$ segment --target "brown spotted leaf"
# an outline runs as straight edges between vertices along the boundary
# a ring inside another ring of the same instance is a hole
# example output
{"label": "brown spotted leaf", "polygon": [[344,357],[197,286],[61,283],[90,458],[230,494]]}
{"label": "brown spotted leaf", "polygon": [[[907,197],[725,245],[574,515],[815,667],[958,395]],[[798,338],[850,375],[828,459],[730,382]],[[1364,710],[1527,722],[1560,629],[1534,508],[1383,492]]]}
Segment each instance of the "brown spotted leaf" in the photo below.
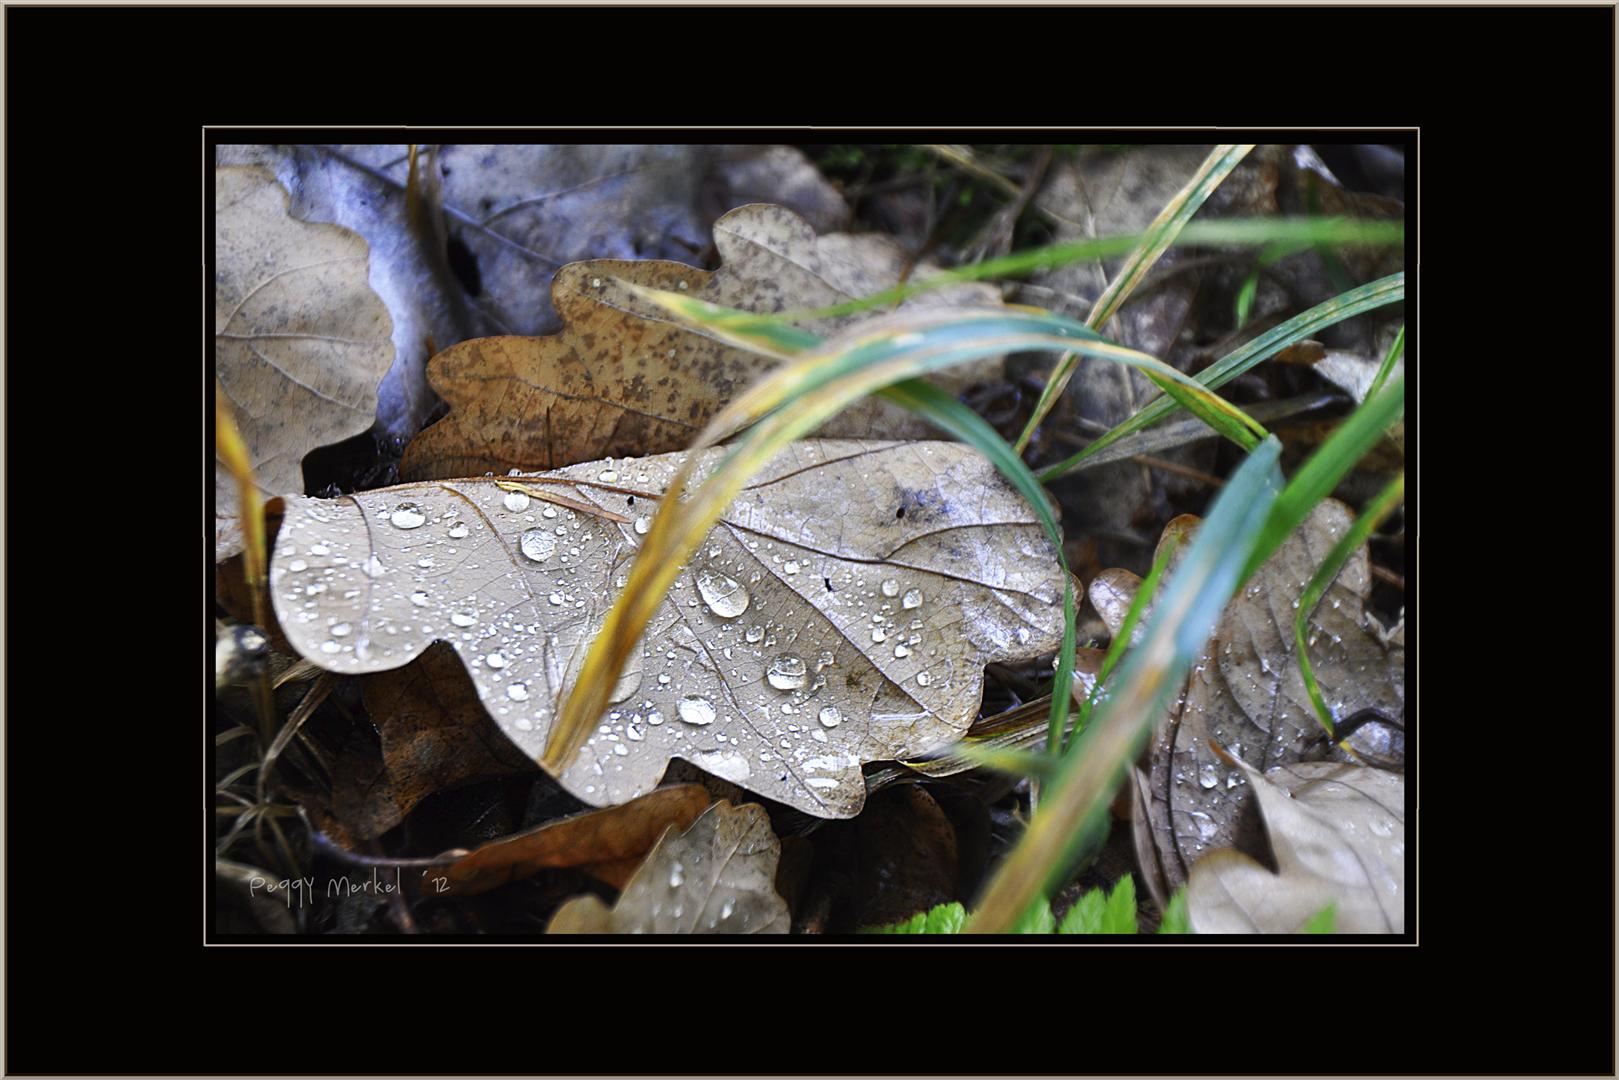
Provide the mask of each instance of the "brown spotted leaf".
{"label": "brown spotted leaf", "polygon": [[[713,273],[668,261],[599,260],[565,265],[555,276],[551,295],[565,327],[551,337],[495,337],[470,340],[443,351],[428,365],[431,385],[450,405],[449,415],[423,432],[407,448],[400,471],[408,479],[446,478],[519,469],[552,468],[605,457],[672,451],[686,447],[721,406],[778,363],[673,322],[664,312],[630,292],[623,283],[689,294],[723,306],[758,312],[822,307],[889,288],[910,270],[907,254],[896,242],[882,236],[817,235],[807,222],[784,207],[758,204],[735,209],[716,222],[713,234],[723,265]],[[928,437],[928,426],[906,411],[874,399],[847,411],[820,430],[826,436]],[[999,304],[998,292],[987,285],[961,285],[920,294],[912,306]],[[861,316],[806,322],[805,327],[825,336]],[[948,383],[957,388],[987,369],[982,364],[951,372]]]}
{"label": "brown spotted leaf", "polygon": [[548,933],[709,934],[787,934],[790,912],[773,884],[782,849],[764,809],[756,803],[734,807],[722,801],[713,805],[683,833],[667,832],[627,884],[611,910],[594,896],[575,897],[559,909],[548,926]]}
{"label": "brown spotted leaf", "polygon": [[[982,456],[960,444],[809,440],[792,444],[748,485],[675,582],[611,697],[610,710],[558,779],[576,797],[597,806],[624,802],[656,787],[671,757],[820,817],[852,817],[864,802],[863,762],[914,758],[960,737],[976,715],[987,662],[1030,658],[1052,651],[1060,641],[1062,581],[1052,551],[1031,509]],[[538,761],[553,720],[626,576],[644,529],[684,454],[577,465],[542,477],[496,477],[407,485],[327,500],[289,496],[270,571],[270,591],[286,638],[300,654],[333,671],[364,674],[402,667],[438,640],[450,643],[470,672],[480,700],[509,739]],[[726,452],[701,451],[700,474]]]}
{"label": "brown spotted leaf", "polygon": [[[256,480],[267,497],[303,489],[302,460],[308,451],[367,431],[375,420],[378,386],[393,359],[390,315],[368,284],[368,246],[360,235],[335,225],[307,223],[288,215],[289,194],[269,171],[256,167],[224,167],[215,169],[214,356],[218,391],[227,399],[251,456]],[[240,550],[238,497],[234,480],[221,462],[216,461],[216,562]]]}
{"label": "brown spotted leaf", "polygon": [[[660,788],[620,806],[574,815],[486,844],[442,871],[445,882],[444,895],[470,895],[485,892],[544,869],[636,862],[650,850],[667,829],[684,830],[711,804],[711,796],[701,785],[687,784]],[[624,878],[613,883],[623,886]]]}
{"label": "brown spotted leaf", "polygon": [[[1241,771],[1223,761],[1209,745],[1211,739],[1251,766],[1263,769],[1310,760],[1348,757],[1328,740],[1309,702],[1297,661],[1292,628],[1297,598],[1354,517],[1347,505],[1326,499],[1227,606],[1202,658],[1195,664],[1184,691],[1158,729],[1145,788],[1151,802],[1137,806],[1136,828],[1151,831],[1162,885],[1171,891],[1185,882],[1188,869],[1208,851],[1227,846],[1262,851],[1262,831]],[[1404,627],[1389,632],[1364,608],[1372,586],[1367,549],[1363,546],[1352,555],[1311,616],[1306,646],[1324,697],[1340,722],[1376,716],[1348,733],[1349,744],[1365,761],[1403,768],[1404,746]],[[1139,582],[1123,571],[1110,571],[1091,590],[1091,599],[1115,633]],[[1170,524],[1185,533],[1188,518]],[[1151,881],[1155,868],[1142,867]]]}
{"label": "brown spotted leaf", "polygon": [[1299,763],[1274,767],[1263,774],[1241,763],[1237,765],[1257,800],[1276,867],[1275,873],[1248,855],[1229,847],[1212,852],[1193,866],[1185,895],[1192,928],[1202,934],[1297,933],[1324,906],[1335,905],[1337,933],[1402,933],[1404,928],[1404,775],[1399,773],[1342,763]]}

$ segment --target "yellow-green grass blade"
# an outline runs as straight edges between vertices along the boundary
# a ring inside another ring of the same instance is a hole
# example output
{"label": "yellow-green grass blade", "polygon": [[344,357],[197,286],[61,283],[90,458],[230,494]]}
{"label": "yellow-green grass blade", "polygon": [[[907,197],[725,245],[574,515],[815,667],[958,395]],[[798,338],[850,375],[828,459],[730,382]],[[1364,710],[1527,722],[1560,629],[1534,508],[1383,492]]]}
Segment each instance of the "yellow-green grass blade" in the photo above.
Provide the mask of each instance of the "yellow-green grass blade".
{"label": "yellow-green grass blade", "polygon": [[1103,824],[1107,803],[1150,732],[1165,703],[1185,677],[1240,582],[1244,562],[1282,486],[1279,441],[1272,437],[1261,444],[1228,481],[1159,599],[1141,644],[1131,650],[1093,723],[1064,758],[1059,778],[1049,786],[1022,839],[996,874],[967,929],[979,933],[1007,933],[1027,907],[1041,898],[1075,851]]}
{"label": "yellow-green grass blade", "polygon": [[[1399,272],[1336,296],[1283,323],[1229,354],[1196,376],[1198,382],[1214,390],[1292,345],[1308,338],[1325,328],[1367,311],[1404,300],[1405,275]],[[1042,482],[1048,483],[1079,468],[1085,461],[1106,447],[1157,422],[1174,411],[1178,403],[1171,398],[1159,398],[1145,405],[1142,409],[1073,456],[1037,473]]]}
{"label": "yellow-green grass blade", "polygon": [[1336,718],[1325,702],[1308,656],[1307,632],[1309,620],[1328,587],[1354,552],[1390,512],[1403,501],[1405,476],[1403,471],[1378,494],[1335,545],[1308,584],[1300,598],[1294,624],[1294,639],[1300,670],[1309,696],[1318,718],[1329,737],[1335,736]]}
{"label": "yellow-green grass blade", "polygon": [[[1085,323],[1098,330],[1118,310],[1211,194],[1252,149],[1253,145],[1222,144],[1213,150],[1190,180],[1161,210],[1146,230],[1141,241],[1103,293],[1092,306]],[[1020,454],[1065,389],[1078,363],[1078,356],[1070,353],[1060,359],[1048,379],[1031,417],[1014,445]]]}
{"label": "yellow-green grass blade", "polygon": [[[893,305],[924,292],[966,282],[1015,277],[1079,262],[1130,254],[1148,234],[1144,232],[1092,238],[1050,245],[932,274],[864,297],[814,309],[802,309],[770,314],[737,313],[730,327],[793,323],[841,316]],[[1173,239],[1170,246],[1266,247],[1274,244],[1305,248],[1318,243],[1343,247],[1403,245],[1404,223],[1380,219],[1272,217],[1189,222]]]}
{"label": "yellow-green grass blade", "polygon": [[1178,543],[1177,539],[1172,537],[1154,561],[1148,576],[1139,587],[1120,628],[1105,655],[1103,663],[1075,722],[1074,734],[1081,734],[1088,726],[1097,702],[1105,692],[1105,684],[1124,654],[1143,614],[1151,604]]}
{"label": "yellow-green grass blade", "polygon": [[[541,760],[553,772],[562,772],[607,704],[607,697],[629,655],[680,570],[743,487],[787,443],[808,434],[850,403],[891,385],[969,359],[1023,349],[1079,349],[1158,373],[1179,392],[1192,380],[1150,356],[1098,340],[1075,340],[1095,335],[1081,324],[1056,315],[991,309],[986,311],[900,313],[850,330],[777,369],[714,417],[691,449],[706,448],[748,426],[701,486],[687,496],[694,457],[679,468],[636,558],[622,592],[585,657],[575,689],[564,702]],[[667,309],[678,315],[689,308],[677,294]],[[1211,395],[1212,400],[1237,416],[1243,415]]]}

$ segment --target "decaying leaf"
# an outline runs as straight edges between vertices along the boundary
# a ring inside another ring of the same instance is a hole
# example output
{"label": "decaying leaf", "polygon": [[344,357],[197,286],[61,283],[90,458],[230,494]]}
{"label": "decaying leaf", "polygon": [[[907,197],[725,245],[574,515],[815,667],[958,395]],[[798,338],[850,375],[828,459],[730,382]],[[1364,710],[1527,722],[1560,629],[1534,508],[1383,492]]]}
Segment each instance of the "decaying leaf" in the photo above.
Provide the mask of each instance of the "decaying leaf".
{"label": "decaying leaf", "polygon": [[[1241,772],[1226,763],[1208,746],[1211,739],[1245,762],[1262,769],[1314,759],[1348,757],[1328,740],[1313,711],[1297,664],[1293,635],[1294,603],[1354,515],[1347,505],[1326,499],[1229,604],[1180,698],[1157,733],[1146,787],[1152,800],[1135,815],[1136,828],[1153,832],[1151,847],[1157,851],[1161,879],[1143,865],[1149,888],[1166,893],[1185,882],[1188,868],[1208,851],[1227,846],[1259,851],[1262,839]],[[1404,627],[1388,632],[1364,607],[1372,585],[1365,546],[1350,558],[1310,618],[1309,655],[1324,696],[1340,722],[1371,713],[1379,717],[1348,734],[1349,745],[1367,761],[1404,767]],[[1090,596],[1115,633],[1134,593],[1133,575],[1114,570]],[[1189,519],[1179,519],[1170,526],[1185,531]]]}
{"label": "decaying leaf", "polygon": [[[959,444],[812,440],[792,444],[750,483],[675,582],[611,697],[612,707],[559,779],[572,794],[592,805],[618,804],[654,788],[672,757],[819,817],[852,817],[865,801],[861,763],[915,757],[961,736],[977,713],[986,662],[1030,658],[1055,649],[1061,637],[1061,572],[1032,510],[981,455]],[[587,463],[542,476],[494,477],[399,486],[331,500],[289,497],[270,570],[270,589],[282,629],[299,653],[332,670],[356,674],[401,667],[437,640],[450,642],[470,671],[482,702],[512,742],[538,761],[557,710],[622,583],[659,498],[686,455]],[[725,450],[700,451],[699,473],[713,467]]]}
{"label": "decaying leaf", "polygon": [[[547,868],[580,867],[591,868],[591,864],[636,865],[668,828],[684,830],[711,804],[711,796],[701,785],[685,784],[655,790],[622,805],[563,818],[482,846],[441,872],[446,881],[445,895],[476,895]],[[614,884],[621,886],[626,881],[610,871]]]}
{"label": "decaying leaf", "polygon": [[[377,422],[388,434],[405,440],[418,432],[435,402],[424,375],[432,341],[439,347],[490,334],[550,333],[558,326],[547,289],[555,269],[571,261],[590,258],[692,258],[708,245],[708,226],[722,211],[754,201],[780,202],[804,214],[822,230],[841,228],[849,213],[841,198],[797,150],[782,146],[456,145],[422,147],[418,156],[422,213],[414,214],[406,191],[409,169],[406,145],[238,145],[217,147],[218,164],[265,165],[293,194],[293,215],[305,221],[336,223],[361,234],[371,246],[372,283],[393,317],[396,359],[380,385]],[[582,230],[581,221],[599,222],[602,227]]]}
{"label": "decaying leaf", "polygon": [[[807,222],[782,206],[752,205],[733,210],[715,223],[714,238],[724,265],[712,274],[676,262],[600,260],[563,266],[552,283],[552,298],[565,324],[560,334],[544,338],[498,337],[466,341],[435,356],[429,368],[430,383],[451,406],[451,413],[411,441],[400,467],[408,479],[446,478],[509,470],[551,468],[603,457],[671,451],[687,446],[716,411],[777,363],[672,321],[665,312],[631,292],[624,283],[688,294],[723,306],[762,313],[822,307],[892,287],[910,269],[907,253],[886,236],[817,235]],[[926,438],[932,429],[910,413],[876,399],[847,410],[819,432],[826,436]],[[920,294],[909,306],[998,305],[1000,296],[988,285],[961,285]],[[807,322],[804,327],[826,337],[858,316]],[[983,364],[952,370],[947,383],[956,388],[987,370]]]}
{"label": "decaying leaf", "polygon": [[[218,392],[227,397],[252,459],[256,480],[267,497],[304,488],[301,464],[307,451],[367,431],[375,420],[378,384],[393,359],[389,313],[368,284],[367,244],[361,236],[337,226],[310,224],[288,216],[288,194],[269,171],[254,166],[215,169],[215,370]],[[228,471],[216,460],[216,562],[240,550],[238,495]]]}
{"label": "decaying leaf", "polygon": [[594,896],[577,897],[560,907],[547,928],[553,934],[602,933],[649,934],[785,934],[789,928],[789,910],[773,885],[781,848],[762,806],[752,803],[736,807],[722,801],[710,807],[683,833],[667,832],[625,887],[611,910]]}
{"label": "decaying leaf", "polygon": [[1327,904],[1336,904],[1338,933],[1402,933],[1404,929],[1404,774],[1339,763],[1298,763],[1275,767],[1263,773],[1237,762],[1259,804],[1277,869],[1275,874],[1244,853],[1228,848],[1209,853],[1192,868],[1187,888],[1188,914],[1197,933],[1298,933]]}

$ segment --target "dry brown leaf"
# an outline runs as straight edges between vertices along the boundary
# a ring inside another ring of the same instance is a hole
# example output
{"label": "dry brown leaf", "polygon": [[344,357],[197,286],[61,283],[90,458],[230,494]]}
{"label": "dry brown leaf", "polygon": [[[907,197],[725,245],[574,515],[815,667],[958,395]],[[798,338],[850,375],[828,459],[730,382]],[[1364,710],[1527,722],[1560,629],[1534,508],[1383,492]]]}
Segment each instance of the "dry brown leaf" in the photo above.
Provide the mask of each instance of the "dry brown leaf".
{"label": "dry brown leaf", "polygon": [[610,881],[621,886],[628,877],[623,868],[627,862],[632,869],[668,829],[684,830],[710,805],[711,797],[701,785],[688,784],[654,790],[623,805],[571,816],[482,846],[441,872],[445,880],[444,895],[474,895],[548,868],[583,867],[607,863],[604,872]]}
{"label": "dry brown leaf", "polygon": [[1264,774],[1238,763],[1258,801],[1277,868],[1276,874],[1244,853],[1228,848],[1212,852],[1193,866],[1186,892],[1188,916],[1198,934],[1297,933],[1324,906],[1335,905],[1337,933],[1402,933],[1404,929],[1404,774],[1340,763],[1300,763],[1272,768]]}
{"label": "dry brown leaf", "polygon": [[667,832],[623,890],[616,904],[610,909],[594,896],[577,897],[563,905],[552,918],[548,934],[600,933],[655,934],[784,934],[789,930],[788,906],[775,890],[774,881],[781,848],[762,806],[752,803],[736,807],[722,801],[709,808],[683,833]]}
{"label": "dry brown leaf", "polygon": [[[666,597],[612,698],[612,708],[559,779],[572,794],[595,806],[624,802],[655,787],[675,756],[750,790],[822,817],[852,817],[865,801],[861,763],[915,757],[961,736],[977,713],[986,662],[1030,658],[1056,649],[1061,633],[1061,573],[1033,512],[979,454],[959,444],[811,440],[793,444],[748,485]],[[359,674],[404,666],[436,640],[449,641],[466,664],[483,703],[509,738],[534,759],[540,759],[552,721],[612,603],[659,497],[686,455],[583,464],[549,474],[561,483],[502,477],[399,486],[328,501],[289,496],[271,567],[270,588],[282,629],[299,653],[331,670]],[[703,450],[700,474],[725,453]]]}
{"label": "dry brown leaf", "polygon": [[[1208,745],[1211,738],[1248,764],[1264,769],[1321,757],[1347,757],[1329,742],[1307,697],[1294,650],[1292,605],[1355,515],[1343,503],[1326,499],[1228,605],[1202,658],[1195,664],[1182,697],[1172,704],[1153,745],[1148,806],[1137,805],[1136,828],[1152,830],[1162,881],[1151,882],[1156,868],[1142,866],[1149,882],[1171,891],[1184,882],[1189,868],[1208,851],[1232,845],[1252,852],[1262,849],[1262,832],[1240,771],[1222,761]],[[1404,668],[1403,628],[1390,633],[1364,608],[1372,586],[1367,550],[1364,545],[1348,560],[1310,618],[1309,655],[1323,694],[1340,722],[1372,709],[1387,720],[1362,726],[1349,735],[1349,744],[1364,757],[1380,763],[1403,764]],[[1139,582],[1126,572],[1112,571],[1090,596],[1115,634]],[[1191,519],[1182,518],[1169,526],[1186,534]]]}
{"label": "dry brown leaf", "polygon": [[[289,195],[269,171],[255,167],[224,167],[215,169],[215,375],[251,454],[256,480],[267,497],[303,489],[302,460],[307,451],[369,430],[375,419],[378,385],[392,360],[391,323],[387,310],[368,284],[367,243],[357,234],[337,226],[310,224],[288,216]],[[238,495],[229,472],[216,460],[216,562],[240,550]]]}
{"label": "dry brown leaf", "polygon": [[[464,342],[439,354],[428,366],[431,385],[451,405],[451,412],[408,445],[400,475],[413,480],[557,467],[603,457],[671,451],[686,447],[719,408],[778,362],[731,346],[670,320],[667,314],[629,291],[622,282],[689,294],[724,306],[759,312],[821,307],[879,291],[896,283],[910,268],[905,251],[885,236],[817,235],[803,219],[783,207],[758,204],[735,209],[716,222],[713,235],[724,264],[712,274],[675,262],[603,260],[567,265],[556,273],[551,295],[565,327],[552,337],[493,337]],[[915,415],[872,399],[848,410],[820,430],[822,436],[925,438],[932,430]],[[915,296],[909,306],[996,305],[1000,296],[990,285],[958,285]],[[983,364],[952,370],[946,384],[957,388],[990,369]],[[826,336],[860,316],[805,323],[806,328]]]}

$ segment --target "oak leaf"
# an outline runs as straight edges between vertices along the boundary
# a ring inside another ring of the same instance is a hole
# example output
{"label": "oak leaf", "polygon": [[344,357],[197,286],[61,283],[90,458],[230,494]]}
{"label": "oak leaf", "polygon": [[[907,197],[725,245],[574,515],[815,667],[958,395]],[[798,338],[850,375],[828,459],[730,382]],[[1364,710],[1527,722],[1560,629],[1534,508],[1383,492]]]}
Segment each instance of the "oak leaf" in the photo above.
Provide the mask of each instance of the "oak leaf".
{"label": "oak leaf", "polygon": [[[466,341],[443,351],[429,363],[429,381],[452,410],[409,444],[401,464],[401,476],[414,480],[555,467],[604,457],[672,451],[688,445],[720,407],[778,363],[674,322],[660,309],[633,294],[624,283],[688,294],[719,305],[762,313],[822,307],[877,292],[898,282],[911,269],[907,252],[886,236],[817,235],[805,220],[781,206],[758,204],[732,210],[716,222],[713,237],[724,264],[713,273],[668,261],[598,260],[567,265],[556,273],[551,292],[564,329],[552,337],[490,337]],[[871,400],[851,408],[819,430],[822,436],[925,438],[932,432],[921,419],[885,402]],[[907,303],[909,307],[999,305],[998,292],[986,285],[968,284],[924,292]],[[994,365],[991,361],[952,370],[943,383],[959,389]],[[862,316],[805,321],[804,328],[826,337]]]}
{"label": "oak leaf", "polygon": [[[976,716],[987,662],[1031,658],[1056,649],[1061,635],[1062,572],[1032,510],[982,456],[960,444],[811,440],[792,444],[749,484],[677,579],[611,696],[611,709],[558,779],[570,793],[595,806],[624,802],[655,787],[676,756],[744,788],[821,817],[853,817],[866,799],[861,763],[915,757],[959,738]],[[286,639],[303,655],[330,670],[360,674],[402,667],[438,639],[454,646],[494,721],[517,746],[538,761],[557,711],[622,584],[661,494],[686,454],[589,463],[546,474],[404,485],[328,500],[289,496],[270,571],[270,589]],[[725,450],[702,450],[697,472],[713,467]]]}
{"label": "oak leaf", "polygon": [[[361,236],[339,226],[299,221],[288,214],[289,194],[267,169],[235,166],[215,169],[215,369],[218,391],[227,398],[250,453],[257,483],[267,496],[303,490],[302,461],[307,451],[368,431],[375,419],[378,385],[393,359],[390,315],[368,284],[368,246]],[[215,561],[240,551],[238,498],[234,480],[221,462],[216,461]]]}
{"label": "oak leaf", "polygon": [[611,910],[594,896],[577,897],[563,905],[553,917],[547,932],[555,934],[598,933],[664,934],[771,934],[788,932],[790,919],[787,905],[773,887],[781,848],[763,808],[757,804],[734,806],[722,801],[709,808],[684,833],[667,832],[624,888]]}

